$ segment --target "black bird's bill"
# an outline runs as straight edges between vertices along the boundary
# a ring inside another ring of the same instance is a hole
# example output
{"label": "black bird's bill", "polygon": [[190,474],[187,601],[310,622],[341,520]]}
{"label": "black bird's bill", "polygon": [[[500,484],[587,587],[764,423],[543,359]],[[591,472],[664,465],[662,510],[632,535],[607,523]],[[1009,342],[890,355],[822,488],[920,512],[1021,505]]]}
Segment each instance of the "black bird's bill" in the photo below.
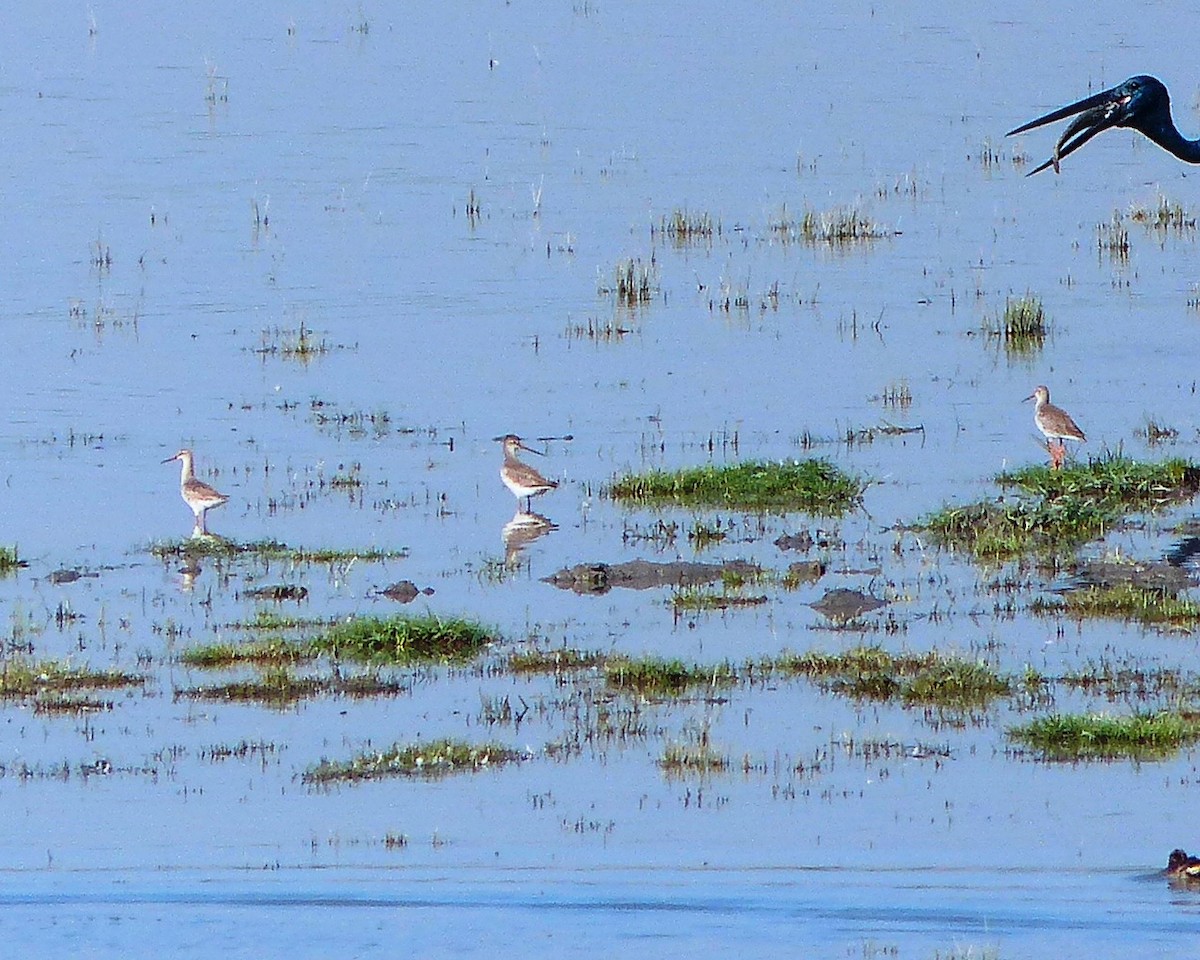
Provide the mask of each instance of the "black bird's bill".
{"label": "black bird's bill", "polygon": [[1079,114],[1066,129],[1056,144],[1052,157],[1029,172],[1026,176],[1031,176],[1049,167],[1053,167],[1056,173],[1060,172],[1060,161],[1101,132],[1119,125],[1125,116],[1125,109],[1132,100],[1125,83],[1058,109],[1009,131],[1005,136],[1012,136],[1074,115]]}

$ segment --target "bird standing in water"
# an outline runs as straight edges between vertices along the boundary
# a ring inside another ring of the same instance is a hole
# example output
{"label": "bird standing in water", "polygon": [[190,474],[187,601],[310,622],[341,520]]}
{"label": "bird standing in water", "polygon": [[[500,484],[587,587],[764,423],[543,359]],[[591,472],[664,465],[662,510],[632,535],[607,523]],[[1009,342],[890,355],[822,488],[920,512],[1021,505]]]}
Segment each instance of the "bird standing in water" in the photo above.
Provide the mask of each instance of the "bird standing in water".
{"label": "bird standing in water", "polygon": [[[1034,423],[1038,430],[1045,436],[1051,459],[1051,469],[1060,469],[1065,462],[1066,452],[1064,440],[1069,439],[1085,442],[1086,438],[1083,432],[1066,411],[1049,402],[1049,389],[1045,386],[1040,384],[1026,400],[1035,400]],[[1051,441],[1058,440],[1057,446]]]}
{"label": "bird standing in water", "polygon": [[223,505],[228,501],[228,497],[194,476],[193,452],[185,448],[161,462],[166,463],[177,460],[182,461],[180,486],[182,498],[195,515],[195,524],[193,536],[206,534],[205,513],[209,509]]}
{"label": "bird standing in water", "polygon": [[1052,157],[1029,172],[1029,177],[1051,166],[1059,174],[1061,160],[1101,132],[1114,127],[1135,129],[1178,158],[1190,163],[1200,163],[1200,139],[1193,140],[1184,137],[1175,125],[1171,112],[1169,94],[1165,85],[1154,76],[1140,75],[1130,78],[1116,86],[1058,109],[1009,131],[1007,137],[1080,113],[1067,127],[1055,147]]}
{"label": "bird standing in water", "polygon": [[503,445],[504,461],[500,469],[500,478],[507,488],[518,498],[518,511],[522,496],[526,501],[526,512],[531,512],[531,498],[556,488],[559,484],[542,476],[537,470],[521,461],[517,455],[520,450],[542,455],[524,444],[519,436],[508,434],[494,439]]}

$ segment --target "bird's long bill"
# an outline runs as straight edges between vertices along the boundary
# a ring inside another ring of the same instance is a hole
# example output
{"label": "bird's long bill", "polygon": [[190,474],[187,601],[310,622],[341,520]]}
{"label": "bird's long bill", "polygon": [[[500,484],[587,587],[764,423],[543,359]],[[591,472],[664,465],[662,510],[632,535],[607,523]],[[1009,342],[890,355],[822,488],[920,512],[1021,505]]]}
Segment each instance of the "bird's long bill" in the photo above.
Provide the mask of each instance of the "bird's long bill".
{"label": "bird's long bill", "polygon": [[1058,109],[1009,131],[1005,136],[1012,136],[1100,106],[1108,104],[1112,100],[1115,87],[1093,95],[1071,104]]}
{"label": "bird's long bill", "polygon": [[522,442],[519,442],[517,445],[520,449],[533,454],[541,456],[545,456],[542,452],[531,448],[526,445]]}
{"label": "bird's long bill", "polygon": [[160,462],[164,464],[171,462],[179,459],[178,454],[165,459]]}
{"label": "bird's long bill", "polygon": [[1068,105],[1016,128],[1005,135],[1014,135],[1076,114],[1080,114],[1066,129],[1056,144],[1052,157],[1029,172],[1026,176],[1031,176],[1052,166],[1058,173],[1060,160],[1077,150],[1096,135],[1116,125],[1121,117],[1121,111],[1115,108],[1119,105],[1115,87]]}

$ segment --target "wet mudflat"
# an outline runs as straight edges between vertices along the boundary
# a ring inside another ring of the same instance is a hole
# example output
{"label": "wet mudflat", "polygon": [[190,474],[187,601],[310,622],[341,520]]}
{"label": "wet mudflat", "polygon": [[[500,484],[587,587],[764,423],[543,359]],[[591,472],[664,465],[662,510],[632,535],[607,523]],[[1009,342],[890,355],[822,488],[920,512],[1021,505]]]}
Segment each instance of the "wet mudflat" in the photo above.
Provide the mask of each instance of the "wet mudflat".
{"label": "wet mudflat", "polygon": [[[3,249],[7,354],[0,519],[2,633],[0,900],[14,953],[352,955],[493,953],[496,931],[553,955],[678,955],[728,947],[747,955],[954,957],[1159,956],[1195,942],[1200,894],[1158,874],[1173,847],[1195,850],[1197,660],[1193,500],[1166,482],[1118,506],[1021,473],[1048,460],[1023,398],[1043,383],[1088,433],[1067,466],[1197,461],[1195,172],[1130,132],[1107,132],[1051,172],[1023,177],[1052,150],[1056,130],[1005,141],[1005,129],[1140,71],[1166,79],[1184,133],[1200,130],[1191,61],[1163,45],[1172,12],[1092,8],[1067,52],[1041,7],[923,13],[695,5],[673,13],[617,4],[412,11],[301,6],[284,14],[218,5],[201,18],[167,9],[135,21],[68,3],[13,14],[0,87],[10,142]],[[837,509],[718,501],[629,501],[613,494],[617,478],[686,469],[817,461],[864,483],[860,500]],[[937,536],[930,519],[947,506],[1055,520],[1069,501],[1078,536],[982,552]],[[1156,739],[1061,754],[1015,734],[1038,722],[1093,716],[1152,719]],[[213,539],[193,543],[173,453],[193,447],[198,477],[230,498],[206,516]],[[544,455],[524,458],[559,487],[519,505],[497,476],[507,432]]]}

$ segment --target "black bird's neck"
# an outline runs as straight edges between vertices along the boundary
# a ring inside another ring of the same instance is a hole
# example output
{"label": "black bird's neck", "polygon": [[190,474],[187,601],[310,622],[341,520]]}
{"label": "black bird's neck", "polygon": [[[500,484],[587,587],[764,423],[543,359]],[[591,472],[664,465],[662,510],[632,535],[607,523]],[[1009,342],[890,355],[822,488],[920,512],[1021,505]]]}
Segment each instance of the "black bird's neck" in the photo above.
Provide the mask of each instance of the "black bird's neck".
{"label": "black bird's neck", "polygon": [[1192,140],[1186,138],[1179,132],[1169,114],[1165,116],[1157,116],[1139,127],[1140,131],[1157,144],[1178,158],[1190,163],[1200,163],[1200,139]]}

